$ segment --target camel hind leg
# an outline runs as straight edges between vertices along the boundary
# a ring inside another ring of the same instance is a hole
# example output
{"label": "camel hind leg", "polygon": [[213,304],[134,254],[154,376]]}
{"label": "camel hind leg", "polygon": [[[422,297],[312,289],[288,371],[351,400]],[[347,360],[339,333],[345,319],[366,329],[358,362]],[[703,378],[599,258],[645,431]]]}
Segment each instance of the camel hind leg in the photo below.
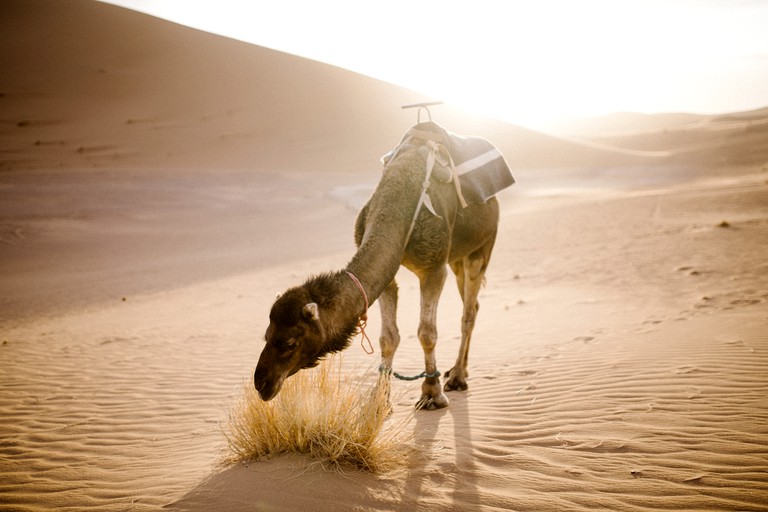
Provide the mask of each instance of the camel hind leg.
{"label": "camel hind leg", "polygon": [[495,239],[491,239],[487,244],[473,253],[451,264],[452,269],[456,276],[457,282],[463,303],[462,325],[461,329],[462,335],[460,349],[454,367],[446,373],[445,391],[464,390],[468,389],[467,378],[468,354],[473,330],[479,308],[478,295],[483,283],[486,270],[489,262]]}

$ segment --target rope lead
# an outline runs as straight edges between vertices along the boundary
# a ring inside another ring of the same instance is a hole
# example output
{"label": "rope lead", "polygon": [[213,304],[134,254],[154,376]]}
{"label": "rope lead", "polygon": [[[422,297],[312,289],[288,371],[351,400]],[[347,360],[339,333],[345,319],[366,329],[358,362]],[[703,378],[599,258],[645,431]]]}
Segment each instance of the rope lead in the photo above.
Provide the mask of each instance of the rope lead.
{"label": "rope lead", "polygon": [[441,376],[441,372],[437,370],[433,373],[423,372],[415,376],[405,376],[393,371],[392,368],[381,365],[379,368],[380,373],[383,373],[388,375],[392,375],[398,379],[406,381],[414,381],[423,378],[436,378]]}

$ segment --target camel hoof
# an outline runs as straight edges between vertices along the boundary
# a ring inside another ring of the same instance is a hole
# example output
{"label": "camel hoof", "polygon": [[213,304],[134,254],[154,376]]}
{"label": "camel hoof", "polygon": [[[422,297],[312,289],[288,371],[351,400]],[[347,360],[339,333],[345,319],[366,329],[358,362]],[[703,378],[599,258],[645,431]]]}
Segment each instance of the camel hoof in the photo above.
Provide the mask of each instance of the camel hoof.
{"label": "camel hoof", "polygon": [[465,391],[469,388],[466,380],[458,377],[451,377],[445,382],[444,389],[446,391]]}
{"label": "camel hoof", "polygon": [[442,394],[434,397],[427,395],[423,395],[421,399],[417,402],[416,407],[417,410],[436,410],[444,408],[448,406],[448,398]]}
{"label": "camel hoof", "polygon": [[446,381],[444,385],[444,391],[465,391],[468,389],[468,385],[466,381],[466,372],[464,372],[464,376],[458,375],[454,373],[455,368],[450,368],[452,369],[445,373]]}

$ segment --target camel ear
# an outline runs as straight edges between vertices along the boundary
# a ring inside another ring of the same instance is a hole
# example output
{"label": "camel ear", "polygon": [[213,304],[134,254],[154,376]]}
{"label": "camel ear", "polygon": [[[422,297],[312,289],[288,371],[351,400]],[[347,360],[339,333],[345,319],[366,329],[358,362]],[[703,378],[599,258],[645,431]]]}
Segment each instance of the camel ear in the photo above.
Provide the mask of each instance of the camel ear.
{"label": "camel ear", "polygon": [[302,312],[304,316],[307,320],[318,321],[319,319],[319,311],[318,307],[316,303],[308,303],[303,307]]}

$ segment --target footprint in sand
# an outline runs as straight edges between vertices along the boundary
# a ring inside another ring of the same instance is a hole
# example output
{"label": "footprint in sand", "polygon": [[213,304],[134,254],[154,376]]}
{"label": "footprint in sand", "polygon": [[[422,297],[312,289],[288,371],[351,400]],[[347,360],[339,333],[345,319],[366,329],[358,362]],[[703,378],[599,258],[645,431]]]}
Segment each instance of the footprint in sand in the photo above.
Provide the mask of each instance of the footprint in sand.
{"label": "footprint in sand", "polygon": [[681,266],[674,269],[678,272],[683,272],[688,274],[686,275],[696,276],[700,275],[701,271],[691,266],[690,266],[684,265],[686,266]]}
{"label": "footprint in sand", "polygon": [[686,393],[686,398],[690,400],[701,398],[702,394],[700,389],[696,388],[690,388]]}
{"label": "footprint in sand", "polygon": [[757,298],[746,298],[744,299],[740,299],[732,300],[729,304],[736,305],[752,305],[761,303],[764,300]]}
{"label": "footprint in sand", "polygon": [[560,351],[564,351],[569,349],[574,344],[589,344],[595,340],[595,336],[581,336],[573,338],[569,342],[556,348],[556,350]]}
{"label": "footprint in sand", "polygon": [[133,341],[139,339],[136,337],[125,337],[116,336],[112,337],[108,337],[103,339],[99,344],[102,345],[106,345],[114,343],[121,343]]}
{"label": "footprint in sand", "polygon": [[697,373],[701,372],[701,371],[698,367],[692,366],[682,366],[673,370],[673,373],[680,375],[684,375],[688,374]]}
{"label": "footprint in sand", "polygon": [[755,349],[747,344],[744,340],[740,339],[736,339],[732,340],[729,340],[722,342],[727,345],[731,345],[745,348],[746,349],[751,353],[755,353]]}

